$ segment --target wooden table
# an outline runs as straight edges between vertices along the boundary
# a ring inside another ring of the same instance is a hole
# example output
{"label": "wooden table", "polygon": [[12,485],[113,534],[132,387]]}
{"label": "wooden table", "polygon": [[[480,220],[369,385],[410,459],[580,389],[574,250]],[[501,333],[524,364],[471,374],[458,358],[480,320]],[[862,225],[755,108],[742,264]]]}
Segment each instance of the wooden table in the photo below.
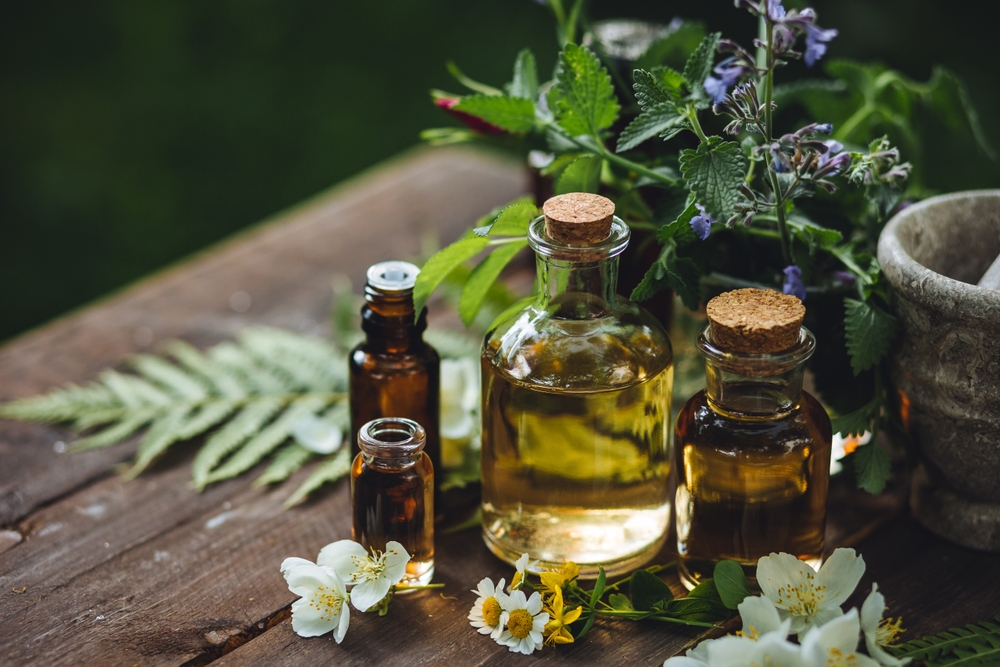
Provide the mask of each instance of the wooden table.
{"label": "wooden table", "polygon": [[[187,665],[406,664],[521,664],[539,659],[555,663],[656,665],[693,644],[699,633],[658,625],[601,621],[583,642],[524,658],[475,633],[465,618],[475,597],[469,591],[484,576],[509,578],[510,569],[489,555],[475,531],[438,538],[437,579],[447,588],[395,601],[386,619],[354,612],[347,639],[339,646],[327,638],[301,639],[290,630],[289,605],[294,600],[278,570],[283,558],[293,555],[313,559],[324,544],[350,535],[347,489],[343,482],[300,508],[284,511],[282,501],[307,470],[276,491],[251,489],[248,475],[198,492],[189,488],[191,447],[171,455],[135,481],[123,482],[110,468],[133,455],[135,442],[80,454],[57,454],[70,435],[59,428],[0,421],[0,665]],[[0,348],[0,401],[31,395],[68,382],[85,383],[101,369],[177,336],[202,347],[230,337],[252,322],[324,335],[334,274],[347,274],[360,286],[366,267],[379,260],[418,255],[424,233],[449,242],[481,214],[527,190],[522,170],[506,160],[465,150],[415,150],[119,293],[14,340]],[[859,547],[869,567],[859,591],[877,580],[894,614],[903,614],[911,638],[980,620],[1000,611],[1000,557],[954,546],[926,532],[907,515],[903,480],[879,499],[856,492],[843,480],[834,483],[827,544]],[[250,295],[250,309],[238,314],[229,305],[237,291]],[[457,321],[438,309],[438,324]]]}

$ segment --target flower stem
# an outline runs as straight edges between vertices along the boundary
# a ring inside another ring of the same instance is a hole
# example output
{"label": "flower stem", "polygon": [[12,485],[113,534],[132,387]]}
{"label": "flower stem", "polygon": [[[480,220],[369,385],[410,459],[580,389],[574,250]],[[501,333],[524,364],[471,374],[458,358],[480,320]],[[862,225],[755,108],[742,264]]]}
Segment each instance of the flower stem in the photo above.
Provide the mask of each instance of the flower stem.
{"label": "flower stem", "polygon": [[685,114],[691,123],[693,130],[701,142],[707,142],[707,137],[701,126],[700,121],[698,120],[696,108],[692,105],[688,105]]}
{"label": "flower stem", "polygon": [[[661,565],[654,565],[644,569],[651,573],[656,573],[674,566],[678,563],[675,560]],[[622,585],[630,581],[633,575],[631,575],[613,584],[606,587],[604,593],[606,594],[611,591],[616,590]]]}
{"label": "flower stem", "polygon": [[[789,233],[785,219],[784,198],[769,150],[764,152],[770,178],[771,187],[775,202],[775,208],[783,258],[786,264],[792,264]],[[764,109],[766,134],[765,141],[769,144],[773,143],[773,81],[775,61],[773,49],[773,27],[770,21],[765,21],[766,34],[766,51],[767,69],[765,75],[765,94]]]}
{"label": "flower stem", "polygon": [[645,166],[622,157],[609,151],[602,146],[598,154],[605,159],[625,168],[663,183],[671,185],[677,185],[677,180],[648,168]]}

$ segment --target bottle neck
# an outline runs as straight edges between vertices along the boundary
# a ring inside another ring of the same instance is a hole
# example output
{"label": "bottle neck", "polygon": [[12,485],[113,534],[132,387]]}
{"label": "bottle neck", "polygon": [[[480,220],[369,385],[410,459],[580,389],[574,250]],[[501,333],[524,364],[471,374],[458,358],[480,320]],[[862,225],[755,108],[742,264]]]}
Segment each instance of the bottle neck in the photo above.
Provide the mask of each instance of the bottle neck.
{"label": "bottle neck", "polygon": [[539,306],[551,312],[553,317],[568,319],[590,319],[604,316],[611,312],[615,304],[620,253],[624,251],[629,239],[629,227],[617,217],[613,219],[611,233],[604,241],[589,245],[575,245],[560,243],[545,234],[545,221],[542,216],[531,223],[528,234],[529,242],[536,254],[537,281],[536,292]]}
{"label": "bottle neck", "polygon": [[390,470],[398,470],[412,466],[421,459],[426,441],[426,433],[423,427],[413,420],[401,418],[383,418],[369,421],[359,429],[358,444],[365,463],[370,466]]}
{"label": "bottle neck", "polygon": [[423,344],[422,335],[426,327],[426,307],[415,321],[412,289],[396,291],[383,290],[366,284],[365,291],[365,305],[361,308],[362,328],[366,334],[367,343],[370,350],[383,353],[404,353],[416,350]]}
{"label": "bottle neck", "polygon": [[706,327],[698,338],[697,347],[706,360],[706,396],[710,407],[720,413],[744,417],[768,419],[786,415],[798,407],[801,400],[804,365],[815,349],[815,337],[804,327],[800,330],[798,343],[788,350],[773,354],[748,354],[725,352],[711,342],[710,329]]}

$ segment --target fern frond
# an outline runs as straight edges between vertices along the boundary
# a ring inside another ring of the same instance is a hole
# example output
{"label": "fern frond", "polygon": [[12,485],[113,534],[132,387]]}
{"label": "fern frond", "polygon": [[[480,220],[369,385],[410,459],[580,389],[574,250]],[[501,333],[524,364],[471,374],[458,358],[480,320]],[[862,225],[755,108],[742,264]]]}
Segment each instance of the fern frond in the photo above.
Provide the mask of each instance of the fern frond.
{"label": "fern frond", "polygon": [[275,373],[272,369],[261,367],[250,353],[235,344],[227,342],[218,345],[210,351],[210,358],[235,377],[249,394],[286,394],[295,392],[297,387],[280,373]]}
{"label": "fern frond", "polygon": [[274,456],[264,473],[253,482],[253,487],[261,487],[284,481],[307,462],[314,457],[314,453],[298,444],[293,442],[282,447]]}
{"label": "fern frond", "polygon": [[962,628],[956,628],[886,649],[895,657],[926,661],[929,667],[983,667],[1000,664],[1000,614],[991,619],[977,624],[970,624]]}
{"label": "fern frond", "polygon": [[21,399],[0,405],[0,418],[46,423],[54,423],[72,420],[81,410],[97,411],[120,408],[120,404],[112,392],[105,386],[95,382],[83,387],[73,384],[45,395]]}
{"label": "fern frond", "polygon": [[285,501],[284,506],[288,508],[299,504],[305,500],[311,493],[327,483],[336,481],[345,475],[350,471],[350,448],[342,447],[339,451],[318,465],[313,472],[291,496]]}
{"label": "fern frond", "polygon": [[208,396],[205,385],[185,373],[176,366],[160,358],[150,355],[138,355],[131,360],[132,366],[144,376],[163,387],[170,394],[178,398],[193,401],[200,401]]}
{"label": "fern frond", "polygon": [[193,483],[198,489],[202,489],[207,485],[211,471],[223,458],[242,444],[269,421],[286,403],[281,396],[267,396],[255,400],[244,407],[237,416],[209,438],[199,451],[193,463]]}
{"label": "fern frond", "polygon": [[123,441],[154,419],[160,411],[157,407],[146,407],[136,411],[110,427],[92,435],[78,440],[71,446],[70,451],[76,452],[109,446]]}
{"label": "fern frond", "polygon": [[125,479],[132,479],[142,472],[157,458],[164,453],[169,446],[178,439],[185,419],[191,411],[191,405],[180,404],[175,406],[154,421],[140,442],[134,464],[124,475]]}
{"label": "fern frond", "polygon": [[213,392],[229,398],[241,398],[247,395],[247,390],[240,382],[222,367],[211,360],[191,345],[183,341],[173,341],[167,345],[166,350],[187,369],[210,385]]}

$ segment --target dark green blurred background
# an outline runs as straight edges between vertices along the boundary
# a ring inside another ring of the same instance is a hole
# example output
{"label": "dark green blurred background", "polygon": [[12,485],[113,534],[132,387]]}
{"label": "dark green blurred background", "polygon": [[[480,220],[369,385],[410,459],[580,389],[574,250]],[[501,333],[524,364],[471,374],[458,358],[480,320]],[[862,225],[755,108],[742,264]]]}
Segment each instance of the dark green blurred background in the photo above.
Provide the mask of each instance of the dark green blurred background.
{"label": "dark green blurred background", "polygon": [[[421,128],[453,124],[429,103],[428,88],[459,90],[443,66],[450,57],[473,77],[496,86],[506,81],[516,52],[527,45],[537,53],[543,73],[551,70],[556,48],[553,25],[545,8],[530,0],[395,0],[388,2],[323,2],[319,0],[179,0],[159,2],[65,0],[7,5],[0,39],[0,341],[118,287],[313,194],[417,143]],[[1000,89],[993,3],[974,4],[925,0],[816,0],[821,26],[840,29],[829,56],[879,60],[923,81],[937,62],[964,78],[993,146],[1000,145],[997,123]],[[756,24],[728,0],[653,2],[594,0],[590,18],[635,17],[668,22],[674,15],[699,19],[748,45]],[[932,165],[926,184],[941,191],[1000,186],[1000,167],[977,152],[970,140],[942,132],[927,149]]]}

